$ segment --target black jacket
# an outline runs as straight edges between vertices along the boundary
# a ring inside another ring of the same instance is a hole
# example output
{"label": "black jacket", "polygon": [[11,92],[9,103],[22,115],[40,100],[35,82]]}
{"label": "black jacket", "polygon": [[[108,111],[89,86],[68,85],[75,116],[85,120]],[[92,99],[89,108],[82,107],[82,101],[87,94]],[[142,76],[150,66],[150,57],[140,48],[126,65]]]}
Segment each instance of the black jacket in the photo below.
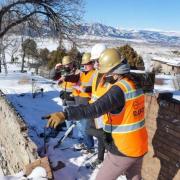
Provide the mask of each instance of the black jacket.
{"label": "black jacket", "polygon": [[[64,114],[65,112],[66,119],[77,120],[83,119],[85,117],[88,119],[93,119],[98,117],[109,112],[114,113],[120,113],[123,108],[125,104],[125,100],[123,91],[121,90],[119,86],[114,86],[110,88],[108,92],[93,103],[88,105],[83,105],[71,107],[68,107],[66,108]],[[122,153],[118,151],[117,147],[114,144],[112,138],[111,133],[108,133],[104,132],[104,139],[107,146],[106,148],[113,154],[122,155]]]}

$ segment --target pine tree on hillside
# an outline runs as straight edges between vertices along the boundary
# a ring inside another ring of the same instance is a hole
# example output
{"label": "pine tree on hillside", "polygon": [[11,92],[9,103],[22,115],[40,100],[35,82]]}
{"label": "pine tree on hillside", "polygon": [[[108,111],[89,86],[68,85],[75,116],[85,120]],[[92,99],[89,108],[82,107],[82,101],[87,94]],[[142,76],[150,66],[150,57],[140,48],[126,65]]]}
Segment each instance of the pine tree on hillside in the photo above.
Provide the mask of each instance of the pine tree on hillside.
{"label": "pine tree on hillside", "polygon": [[24,71],[25,57],[28,57],[28,61],[30,57],[34,59],[38,60],[38,53],[37,46],[36,42],[32,39],[26,39],[24,42],[22,37],[22,42],[21,47],[22,45],[22,50],[23,54],[22,55],[22,59],[21,72],[25,72]]}
{"label": "pine tree on hillside", "polygon": [[57,63],[62,63],[62,60],[64,56],[69,55],[72,59],[73,60],[76,67],[80,67],[82,55],[78,50],[78,49],[74,47],[70,50],[68,52],[64,49],[62,49],[59,47],[58,46],[57,50],[55,50],[49,53],[48,58],[48,68],[50,69],[54,68]]}
{"label": "pine tree on hillside", "polygon": [[139,55],[137,53],[131,46],[127,44],[128,45],[126,45],[119,47],[118,48],[118,49],[124,58],[125,57],[128,61],[128,62],[130,65],[132,69],[144,69],[144,63],[142,57]]}
{"label": "pine tree on hillside", "polygon": [[37,58],[38,56],[37,46],[36,42],[32,39],[26,39],[22,44],[22,49],[24,53],[25,51],[25,55],[28,57]]}
{"label": "pine tree on hillside", "polygon": [[62,63],[62,58],[66,55],[68,54],[66,53],[65,49],[59,49],[58,47],[58,49],[51,52],[48,57],[48,68],[50,69],[54,68],[57,63]]}
{"label": "pine tree on hillside", "polygon": [[81,63],[82,55],[74,45],[68,53],[75,63],[76,67],[78,67],[79,68]]}
{"label": "pine tree on hillside", "polygon": [[47,65],[48,63],[49,58],[48,58],[50,53],[48,49],[46,48],[42,49],[40,49],[39,52],[39,58],[42,62],[43,65]]}

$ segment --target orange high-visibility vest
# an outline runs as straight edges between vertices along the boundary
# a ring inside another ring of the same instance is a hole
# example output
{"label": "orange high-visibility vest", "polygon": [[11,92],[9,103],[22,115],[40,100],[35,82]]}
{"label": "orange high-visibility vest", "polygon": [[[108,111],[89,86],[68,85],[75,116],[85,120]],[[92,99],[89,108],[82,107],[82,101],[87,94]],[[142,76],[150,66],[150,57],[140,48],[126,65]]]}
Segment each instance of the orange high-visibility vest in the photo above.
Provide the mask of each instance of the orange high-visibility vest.
{"label": "orange high-visibility vest", "polygon": [[[105,85],[102,81],[103,77],[102,78],[97,86],[98,87],[96,87],[98,75],[98,71],[96,71],[96,74],[94,80],[93,78],[92,86],[92,90],[91,99],[89,103],[91,103],[95,102],[95,101],[106,93],[110,87],[110,84],[109,83],[105,83]],[[105,114],[99,117],[94,119],[96,128],[97,129],[103,128],[104,124],[103,125],[103,120],[108,118],[107,114]]]}
{"label": "orange high-visibility vest", "polygon": [[128,156],[133,157],[139,157],[145,154],[148,150],[148,141],[147,132],[145,127],[145,123],[144,108],[145,108],[144,95],[142,89],[135,89],[135,86],[133,82],[128,80],[129,79],[125,78],[115,83],[114,85],[118,86],[123,90],[125,99],[125,105],[121,112],[118,114],[113,114],[109,113],[108,116],[109,116],[108,120],[104,118],[104,131],[105,131],[112,134],[112,136],[114,143],[120,152]]}
{"label": "orange high-visibility vest", "polygon": [[[92,86],[92,82],[94,78],[95,74],[95,70],[92,70],[86,73],[84,72],[83,71],[80,75],[80,86],[84,89],[87,87]],[[91,97],[91,93],[83,92],[76,90],[73,91],[73,96],[78,96],[82,97],[89,98]]]}
{"label": "orange high-visibility vest", "polygon": [[73,92],[74,90],[73,86],[76,84],[74,83],[64,81],[59,85],[61,89],[67,92]]}

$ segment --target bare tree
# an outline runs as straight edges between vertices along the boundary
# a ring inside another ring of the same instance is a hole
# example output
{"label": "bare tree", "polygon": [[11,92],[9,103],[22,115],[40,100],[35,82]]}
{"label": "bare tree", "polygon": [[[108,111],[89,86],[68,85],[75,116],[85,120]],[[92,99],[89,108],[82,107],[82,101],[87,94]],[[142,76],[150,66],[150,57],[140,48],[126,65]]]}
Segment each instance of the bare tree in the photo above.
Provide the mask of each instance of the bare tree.
{"label": "bare tree", "polygon": [[81,18],[82,12],[82,0],[8,0],[4,1],[0,1],[0,38],[4,36],[7,32],[11,30],[16,26],[25,22],[29,24],[32,28],[38,29],[43,26],[46,28],[50,28],[54,33],[56,33],[60,32],[62,36],[68,37],[73,32],[74,28]]}
{"label": "bare tree", "polygon": [[[0,39],[0,53],[1,51],[0,56],[0,72],[2,71],[1,66],[2,64],[4,67],[5,72],[7,75],[8,71],[7,72],[6,56],[4,55],[7,53],[8,54],[12,57],[17,50],[19,45],[18,44],[18,40],[10,37],[8,36],[2,36],[4,37]],[[5,50],[6,52],[5,54]]]}
{"label": "bare tree", "polygon": [[[51,35],[60,35],[62,39],[66,38],[72,40],[71,36],[77,28],[77,24],[80,22],[83,11],[82,12],[83,6],[83,0],[1,0],[0,3],[0,42],[2,42],[4,36],[8,33],[18,33],[18,28],[23,29],[19,26],[25,27],[25,30],[32,30],[40,35],[43,35],[43,29],[48,29]],[[1,52],[2,47],[0,47],[0,65],[1,67],[2,60],[1,56],[2,50]]]}

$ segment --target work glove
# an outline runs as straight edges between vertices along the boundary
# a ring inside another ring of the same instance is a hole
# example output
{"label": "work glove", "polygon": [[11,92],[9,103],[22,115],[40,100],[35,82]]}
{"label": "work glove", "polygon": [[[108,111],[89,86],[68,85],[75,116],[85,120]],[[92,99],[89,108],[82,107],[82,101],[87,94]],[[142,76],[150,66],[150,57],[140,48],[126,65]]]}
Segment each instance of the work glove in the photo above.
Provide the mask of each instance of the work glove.
{"label": "work glove", "polygon": [[65,96],[66,92],[64,91],[60,91],[59,97],[64,100],[65,98]]}
{"label": "work glove", "polygon": [[65,117],[63,112],[55,112],[57,113],[53,113],[46,116],[42,117],[42,119],[48,119],[47,127],[50,127],[55,128],[59,125],[65,121]]}

